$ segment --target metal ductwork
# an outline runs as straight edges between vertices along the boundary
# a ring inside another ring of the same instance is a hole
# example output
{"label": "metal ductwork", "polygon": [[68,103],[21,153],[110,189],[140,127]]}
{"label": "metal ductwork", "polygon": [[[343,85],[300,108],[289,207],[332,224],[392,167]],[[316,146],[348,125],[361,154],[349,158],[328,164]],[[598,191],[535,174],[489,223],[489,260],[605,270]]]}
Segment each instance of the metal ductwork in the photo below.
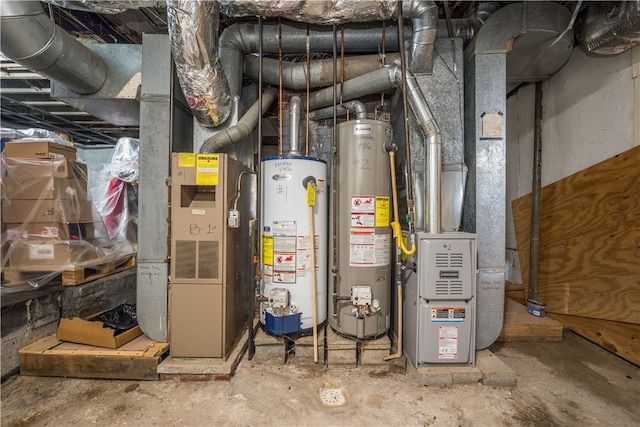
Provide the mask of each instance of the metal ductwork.
{"label": "metal ductwork", "polygon": [[464,200],[463,217],[464,230],[476,233],[478,253],[476,345],[478,349],[486,348],[496,340],[502,329],[504,309],[506,207],[506,156],[505,152],[506,92],[523,82],[542,81],[554,74],[568,61],[573,45],[572,16],[568,9],[558,3],[544,2],[523,2],[510,4],[498,10],[489,17],[465,50],[464,72],[465,76],[465,163],[468,167],[467,193]]}
{"label": "metal ductwork", "polygon": [[408,68],[414,73],[431,73],[433,65],[433,57],[434,45],[438,28],[438,8],[433,1],[404,1],[402,4],[402,12],[404,17],[410,19],[412,23],[413,33],[408,55]]}
{"label": "metal ductwork", "polygon": [[567,8],[559,4],[547,2],[524,2],[511,4],[500,9],[490,16],[470,45],[466,48],[465,57],[469,57],[472,52],[489,52],[496,49],[506,53],[507,66],[506,71],[507,93],[523,82],[543,81],[547,79],[561,68],[568,60],[573,47],[572,15]]}
{"label": "metal ductwork", "polygon": [[640,44],[640,0],[626,1],[590,2],[582,13],[578,22],[579,26],[576,37],[584,51],[591,53],[608,55],[621,53]]}
{"label": "metal ductwork", "polygon": [[0,44],[2,53],[8,58],[52,80],[59,82],[75,92],[84,95],[96,93],[103,85],[107,77],[105,62],[97,55],[62,29],[53,23],[45,13],[39,1],[21,1],[3,0],[0,4]]}

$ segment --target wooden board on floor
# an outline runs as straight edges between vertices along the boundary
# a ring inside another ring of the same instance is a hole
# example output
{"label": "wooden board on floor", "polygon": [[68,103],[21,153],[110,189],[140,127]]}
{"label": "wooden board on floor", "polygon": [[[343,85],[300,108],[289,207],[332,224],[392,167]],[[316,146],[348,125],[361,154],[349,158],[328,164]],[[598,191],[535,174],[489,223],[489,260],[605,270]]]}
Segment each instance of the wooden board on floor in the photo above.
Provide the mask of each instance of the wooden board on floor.
{"label": "wooden board on floor", "polygon": [[562,334],[563,326],[561,322],[547,317],[537,317],[529,314],[525,306],[509,298],[505,298],[505,309],[503,327],[497,341],[516,341],[539,342],[562,341]]}
{"label": "wooden board on floor", "polygon": [[560,321],[567,327],[573,331],[630,362],[640,366],[640,325],[620,322],[617,322],[573,316],[556,314],[550,314],[550,316]]}
{"label": "wooden board on floor", "polygon": [[[546,303],[548,312],[622,322],[640,324],[640,168],[640,147],[634,148],[543,188],[542,193],[540,226],[538,299]],[[531,197],[528,195],[513,201],[513,212],[526,295],[529,273],[530,209]]]}
{"label": "wooden board on floor", "polygon": [[109,349],[59,341],[54,334],[41,339],[19,350],[20,369],[22,375],[45,376],[56,376],[78,378],[118,379],[147,380],[158,380],[157,368],[164,355],[168,353],[169,343],[157,343],[143,335],[116,349]]}

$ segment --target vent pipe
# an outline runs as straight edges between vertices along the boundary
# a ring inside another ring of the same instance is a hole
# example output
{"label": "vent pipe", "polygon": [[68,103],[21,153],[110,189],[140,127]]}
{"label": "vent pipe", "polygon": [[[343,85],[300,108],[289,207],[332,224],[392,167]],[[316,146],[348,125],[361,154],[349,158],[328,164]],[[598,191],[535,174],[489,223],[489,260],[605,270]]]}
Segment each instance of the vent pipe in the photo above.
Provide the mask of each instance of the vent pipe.
{"label": "vent pipe", "polygon": [[[407,96],[410,106],[423,132],[426,151],[428,172],[428,199],[427,203],[428,233],[441,233],[441,131],[417,82],[413,72],[406,70]],[[401,86],[402,79],[400,66],[396,63],[389,66],[344,82],[337,85],[337,91],[342,94],[343,99],[347,101]],[[309,95],[309,108],[315,110],[310,115],[317,119],[325,117],[327,109],[316,110],[333,104],[333,88],[326,88]]]}
{"label": "vent pipe", "polygon": [[[228,84],[232,97],[241,93],[243,75],[238,71],[244,69],[243,62],[246,54],[257,52],[260,36],[257,25],[249,23],[237,23],[226,28],[220,35],[218,53]],[[372,53],[377,52],[381,43],[379,28],[361,24],[344,28],[344,44],[346,53]],[[303,26],[288,25],[283,23],[281,27],[281,48],[284,53],[305,53],[307,48],[307,28]],[[333,41],[333,33],[331,27],[312,27],[309,32],[309,37],[312,42],[312,47],[315,51],[324,52],[331,52]],[[264,23],[263,28],[263,54],[278,53],[279,32],[277,23]],[[397,31],[392,27],[388,27],[385,36],[385,45],[388,51],[398,51]],[[269,71],[265,68],[264,73],[268,75]]]}
{"label": "vent pipe", "polygon": [[3,0],[0,4],[0,49],[6,57],[50,79],[58,82],[81,95],[88,95],[97,92],[103,85],[107,77],[106,66],[101,58],[51,21],[44,11],[39,1],[21,1]]}
{"label": "vent pipe", "polygon": [[[333,85],[333,59],[324,59],[312,61],[308,63],[282,61],[282,73],[280,77],[280,60],[271,58],[262,58],[263,63],[262,76],[264,82],[268,84],[279,85],[282,76],[282,86],[299,91],[307,88],[307,83],[310,88],[319,88]],[[343,60],[344,76],[342,76],[342,71],[338,69],[337,81],[348,80],[378,69],[383,66],[380,55],[366,55],[345,57]],[[259,56],[247,55],[244,59],[244,70],[247,77],[257,81],[260,75]],[[398,53],[388,53],[385,57],[386,63],[391,63],[400,58]],[[307,76],[307,66],[309,66],[309,76]]]}
{"label": "vent pipe", "polygon": [[301,98],[298,96],[291,96],[289,105],[290,125],[290,146],[289,155],[300,155],[298,140],[299,140],[299,131],[301,112]]}
{"label": "vent pipe", "polygon": [[276,98],[277,93],[276,89],[269,87],[263,92],[262,97],[251,106],[236,125],[223,129],[204,141],[200,149],[200,153],[214,153],[218,152],[234,143],[239,141],[249,135],[256,125],[261,111],[266,111]]}
{"label": "vent pipe", "polygon": [[432,0],[425,1],[404,1],[402,4],[402,15],[406,18],[411,19],[413,31],[412,39],[409,50],[408,65],[409,70],[415,73],[432,73],[434,45],[437,33],[438,25],[438,8]]}
{"label": "vent pipe", "polygon": [[[360,101],[355,100],[346,102],[341,105],[337,105],[334,112],[339,116],[345,116],[349,110],[354,113],[357,119],[367,119],[367,113],[365,105]],[[318,120],[327,119],[333,117],[334,111],[334,107],[332,106],[327,107],[315,110],[309,113],[309,120]]]}
{"label": "vent pipe", "polygon": [[424,135],[426,148],[427,178],[427,190],[428,194],[427,207],[427,233],[441,233],[441,152],[442,148],[441,137],[441,132],[438,125],[414,76],[411,72],[407,71],[407,75],[406,79],[409,104],[421,128]]}

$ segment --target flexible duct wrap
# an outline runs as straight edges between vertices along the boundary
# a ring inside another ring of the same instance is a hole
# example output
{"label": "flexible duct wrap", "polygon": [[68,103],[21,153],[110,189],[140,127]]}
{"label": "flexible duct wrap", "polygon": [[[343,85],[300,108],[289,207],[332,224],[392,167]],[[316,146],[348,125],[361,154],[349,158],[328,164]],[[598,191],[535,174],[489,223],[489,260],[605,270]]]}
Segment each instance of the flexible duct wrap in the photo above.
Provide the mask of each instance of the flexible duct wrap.
{"label": "flexible duct wrap", "polygon": [[214,1],[170,0],[167,3],[167,13],[171,46],[180,84],[186,99],[194,115],[200,124],[206,127],[216,127],[227,119],[231,111],[231,98],[228,85],[217,54],[219,17],[219,3]]}
{"label": "flexible duct wrap", "polygon": [[322,25],[339,24],[350,22],[362,22],[381,21],[390,19],[396,7],[396,0],[365,0],[298,1],[290,0],[219,0],[222,6],[221,11],[229,17],[252,17],[260,15],[267,17],[280,17],[303,22]]}

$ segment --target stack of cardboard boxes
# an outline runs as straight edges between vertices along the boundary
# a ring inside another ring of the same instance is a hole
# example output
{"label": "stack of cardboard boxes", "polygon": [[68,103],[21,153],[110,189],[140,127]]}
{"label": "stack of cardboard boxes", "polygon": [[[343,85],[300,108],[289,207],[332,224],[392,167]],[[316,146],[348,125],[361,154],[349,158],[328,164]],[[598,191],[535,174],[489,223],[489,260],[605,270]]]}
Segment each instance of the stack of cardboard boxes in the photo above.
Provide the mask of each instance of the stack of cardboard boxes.
{"label": "stack of cardboard boxes", "polygon": [[2,178],[3,196],[2,200],[3,246],[3,266],[22,271],[57,271],[65,266],[100,261],[101,250],[94,244],[98,233],[104,226],[91,201],[88,193],[86,165],[77,161],[75,148],[58,144],[52,141],[38,140],[29,142],[8,142],[5,147],[5,174]]}

